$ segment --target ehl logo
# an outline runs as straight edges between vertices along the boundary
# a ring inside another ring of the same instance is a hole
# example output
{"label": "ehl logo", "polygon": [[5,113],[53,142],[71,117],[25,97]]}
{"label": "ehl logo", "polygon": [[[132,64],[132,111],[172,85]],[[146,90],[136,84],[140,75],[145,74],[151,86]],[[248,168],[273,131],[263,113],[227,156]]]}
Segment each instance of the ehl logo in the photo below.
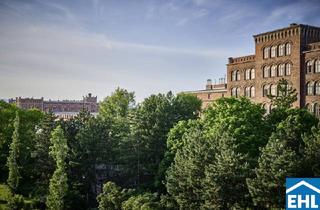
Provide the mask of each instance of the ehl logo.
{"label": "ehl logo", "polygon": [[316,209],[320,209],[320,178],[286,178],[286,210],[290,210],[295,209],[295,210]]}

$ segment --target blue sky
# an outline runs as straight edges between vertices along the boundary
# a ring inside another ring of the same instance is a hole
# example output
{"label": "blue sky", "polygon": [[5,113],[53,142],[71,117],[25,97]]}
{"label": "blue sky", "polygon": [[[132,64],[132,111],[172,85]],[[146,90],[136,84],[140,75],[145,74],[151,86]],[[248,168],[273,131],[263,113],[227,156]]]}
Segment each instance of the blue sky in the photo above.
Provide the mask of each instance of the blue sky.
{"label": "blue sky", "polygon": [[254,54],[254,43],[251,35],[287,26],[293,22],[320,26],[320,0],[279,0],[275,1],[269,0],[250,1],[238,0],[76,0],[0,0],[0,98],[8,98],[17,96],[30,97],[42,97],[56,99],[77,99],[90,92],[102,99],[119,86],[135,92],[138,102],[152,93],[165,92],[171,90],[175,92],[202,89],[207,78],[217,79],[225,75],[227,58],[245,55]]}

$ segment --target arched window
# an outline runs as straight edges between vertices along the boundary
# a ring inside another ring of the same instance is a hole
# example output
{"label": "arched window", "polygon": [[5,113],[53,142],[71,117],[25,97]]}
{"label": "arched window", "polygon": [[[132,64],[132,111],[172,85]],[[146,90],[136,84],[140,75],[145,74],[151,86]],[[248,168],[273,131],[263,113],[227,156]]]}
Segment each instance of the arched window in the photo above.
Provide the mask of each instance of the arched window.
{"label": "arched window", "polygon": [[287,43],[286,46],[286,55],[290,55],[291,53],[291,43]]}
{"label": "arched window", "polygon": [[265,97],[269,95],[270,93],[270,86],[268,85],[264,85],[263,88],[263,96]]}
{"label": "arched window", "polygon": [[245,80],[250,80],[250,69],[246,69],[248,70],[245,70]]}
{"label": "arched window", "polygon": [[255,87],[253,85],[250,90],[251,94],[250,92],[251,97],[255,97]]}
{"label": "arched window", "polygon": [[236,88],[236,97],[240,97],[240,93],[241,89],[239,88],[240,87]]}
{"label": "arched window", "polygon": [[312,73],[312,69],[313,63],[312,61],[308,61],[306,64],[306,74],[308,74]]}
{"label": "arched window", "polygon": [[285,66],[285,73],[287,76],[291,75],[291,63],[287,63]]}
{"label": "arched window", "polygon": [[320,59],[319,59],[315,61],[315,73],[320,73]]}
{"label": "arched window", "polygon": [[251,69],[251,79],[255,79],[255,69]]}
{"label": "arched window", "polygon": [[238,69],[237,72],[235,73],[237,73],[236,77],[236,81],[239,81],[240,79],[240,71]]}
{"label": "arched window", "polygon": [[280,64],[278,67],[278,76],[284,76],[285,70],[285,64]]}
{"label": "arched window", "polygon": [[314,93],[314,87],[313,82],[308,82],[307,85],[307,95],[313,95]]}
{"label": "arched window", "polygon": [[250,93],[250,87],[245,87],[245,95],[246,97],[250,97],[251,95],[250,96],[251,91]]}
{"label": "arched window", "polygon": [[320,105],[317,103],[315,103],[314,106],[314,112],[317,117],[320,117]]}
{"label": "arched window", "polygon": [[277,66],[276,65],[272,65],[271,70],[271,77],[275,77],[276,75],[277,70]]}
{"label": "arched window", "polygon": [[231,91],[231,96],[236,97],[236,88],[232,88]]}
{"label": "arched window", "polygon": [[269,58],[270,51],[270,47],[265,47],[264,49],[264,53],[263,54],[265,59],[268,58]]}
{"label": "arched window", "polygon": [[277,88],[276,85],[271,85],[270,87],[270,91],[272,96],[276,96],[277,92]]}
{"label": "arched window", "polygon": [[316,95],[320,95],[320,81],[318,81],[317,83],[316,81],[315,88],[315,93]]}
{"label": "arched window", "polygon": [[276,57],[277,47],[278,46],[272,46],[271,49],[271,57]]}
{"label": "arched window", "polygon": [[263,70],[263,77],[266,78],[270,76],[270,66],[265,66]]}
{"label": "arched window", "polygon": [[278,47],[278,55],[280,56],[284,56],[285,52],[285,45],[284,44],[280,44]]}
{"label": "arched window", "polygon": [[237,77],[236,79],[237,74],[236,71],[237,70],[231,72],[232,77],[231,78],[232,81],[236,81]]}

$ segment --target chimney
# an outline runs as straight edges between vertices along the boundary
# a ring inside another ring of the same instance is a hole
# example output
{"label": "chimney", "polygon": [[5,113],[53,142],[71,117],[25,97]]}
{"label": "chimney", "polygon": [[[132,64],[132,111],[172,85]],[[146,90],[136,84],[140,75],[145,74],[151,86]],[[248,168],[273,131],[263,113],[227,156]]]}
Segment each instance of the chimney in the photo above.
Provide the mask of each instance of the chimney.
{"label": "chimney", "polygon": [[212,80],[211,79],[207,79],[206,90],[211,90],[212,88]]}

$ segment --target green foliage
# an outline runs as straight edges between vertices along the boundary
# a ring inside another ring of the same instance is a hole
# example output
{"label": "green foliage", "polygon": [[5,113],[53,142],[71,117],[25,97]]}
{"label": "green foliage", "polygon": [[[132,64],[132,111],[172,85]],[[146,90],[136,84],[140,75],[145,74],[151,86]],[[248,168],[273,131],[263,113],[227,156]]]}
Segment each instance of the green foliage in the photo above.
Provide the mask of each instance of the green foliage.
{"label": "green foliage", "polygon": [[319,125],[312,128],[312,133],[303,137],[303,140],[305,144],[304,154],[305,158],[304,165],[310,166],[311,167],[311,171],[314,177],[319,177],[320,175],[320,152],[319,154],[320,148],[320,124],[317,124]]}
{"label": "green foliage", "polygon": [[271,104],[281,110],[285,110],[290,108],[295,101],[297,101],[297,95],[296,89],[293,88],[286,79],[282,78],[283,79],[280,79],[277,85],[277,89],[278,93],[276,96],[270,95],[269,94],[268,98],[271,99]]}
{"label": "green foliage", "polygon": [[303,162],[305,146],[303,139],[302,140],[303,135],[307,135],[310,134],[311,128],[318,122],[314,117],[305,110],[297,110],[291,115],[277,126],[277,130],[272,134],[266,147],[262,149],[261,155],[258,161],[259,163],[256,169],[256,178],[248,179],[248,187],[251,195],[256,206],[267,208],[280,208],[284,206],[285,198],[285,177],[291,177],[289,176],[297,177],[301,176],[304,177],[313,176],[310,172],[312,167],[311,165],[304,165]]}
{"label": "green foliage", "polygon": [[264,116],[265,110],[260,106],[262,105],[252,103],[249,99],[245,98],[235,99],[237,98],[221,98],[213,102],[203,114],[203,121],[205,125],[208,135],[216,135],[216,133],[222,130],[228,133],[234,139],[237,146],[238,152],[249,155],[252,159],[252,163],[249,164],[255,164],[256,160],[255,160],[259,155],[259,148],[264,146],[267,142],[270,133],[267,125],[264,120]]}
{"label": "green foliage", "polygon": [[174,163],[170,167],[167,172],[166,181],[166,187],[169,194],[172,195],[179,205],[181,209],[199,209],[204,206],[205,202],[204,198],[203,181],[206,176],[204,169],[211,163],[213,163],[216,150],[212,140],[204,138],[201,130],[195,129],[183,137],[183,140],[185,143],[184,147],[180,150],[178,150],[175,156]]}
{"label": "green foliage", "polygon": [[152,193],[154,194],[148,192],[141,194],[133,196],[132,196],[126,201],[122,204],[122,209],[125,210],[158,210],[162,209],[160,204],[158,201],[158,197],[157,193]]}
{"label": "green foliage", "polygon": [[[162,165],[159,169],[159,165],[164,156],[166,149],[166,141],[168,132],[178,121],[183,120],[194,119],[198,117],[198,114],[201,107],[201,102],[194,96],[186,94],[181,94],[176,97],[174,97],[170,91],[165,96],[164,94],[152,95],[146,99],[137,107],[132,120],[132,130],[135,149],[135,153],[137,157],[139,177],[144,177],[143,178],[143,185],[151,189],[153,185],[160,191],[164,191],[164,187],[162,184],[164,177],[165,168],[169,166]],[[146,180],[154,179],[156,177],[154,183]]]}
{"label": "green foliage", "polygon": [[20,141],[20,121],[19,112],[16,112],[16,117],[14,123],[14,130],[12,138],[12,142],[10,146],[10,150],[7,162],[7,165],[9,169],[9,173],[7,182],[10,187],[13,191],[16,191],[18,187],[21,177],[20,175],[18,161],[20,153],[21,142]]}
{"label": "green foliage", "polygon": [[216,152],[215,156],[214,161],[205,167],[205,178],[204,182],[205,196],[205,204],[206,208],[211,209],[243,209],[250,206],[252,202],[248,199],[249,193],[246,184],[246,178],[252,176],[252,173],[249,166],[247,162],[247,158],[245,155],[235,152],[237,149],[236,145],[234,145],[234,140],[228,136],[224,134],[215,144],[217,144],[216,148]]}
{"label": "green foliage", "polygon": [[108,182],[103,185],[103,191],[97,198],[99,205],[99,210],[121,210],[122,203],[135,193],[135,192],[136,191],[128,189],[130,190],[125,189],[121,190],[121,188],[114,183],[112,182]]}
{"label": "green foliage", "polygon": [[49,154],[52,156],[56,164],[56,168],[52,177],[50,180],[49,191],[46,204],[48,209],[57,210],[64,209],[64,198],[67,192],[68,188],[67,182],[66,165],[65,161],[67,156],[68,150],[67,140],[60,125],[57,128],[53,130],[51,140],[50,138],[51,143],[50,150]]}
{"label": "green foliage", "polygon": [[34,168],[33,175],[35,178],[36,187],[35,185],[33,192],[35,196],[39,198],[41,202],[45,203],[45,199],[48,192],[48,187],[51,176],[53,174],[55,166],[54,167],[54,162],[53,158],[49,154],[49,148],[51,144],[50,141],[51,134],[56,125],[55,120],[56,119],[53,113],[45,114],[38,126],[37,124],[35,139],[35,147],[32,153],[32,158],[34,161]]}
{"label": "green foliage", "polygon": [[134,105],[135,102],[134,97],[134,92],[129,92],[126,90],[118,87],[112,95],[105,98],[99,105],[99,115],[103,118],[107,119],[112,118],[126,117],[128,113],[129,109],[129,107]]}

